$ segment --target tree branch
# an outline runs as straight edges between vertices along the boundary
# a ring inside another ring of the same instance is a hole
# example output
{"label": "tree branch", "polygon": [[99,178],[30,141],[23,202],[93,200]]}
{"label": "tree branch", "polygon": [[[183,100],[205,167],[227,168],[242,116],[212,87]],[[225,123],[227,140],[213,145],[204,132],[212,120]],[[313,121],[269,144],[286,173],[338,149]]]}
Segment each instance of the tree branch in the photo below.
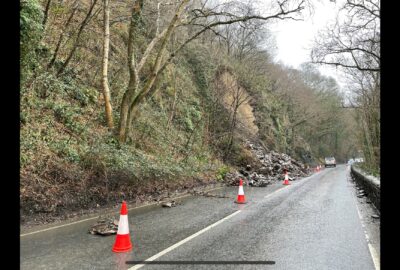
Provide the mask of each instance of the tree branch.
{"label": "tree branch", "polygon": [[205,27],[190,37],[173,52],[171,53],[169,57],[160,69],[160,72],[162,72],[175,55],[181,50],[189,43],[206,31],[214,27],[221,25],[227,25],[239,22],[244,22],[255,19],[266,21],[273,19],[292,19],[294,18],[286,15],[299,12],[304,9],[304,0],[298,4],[296,8],[286,11],[281,11],[273,15],[267,16],[251,15],[225,21],[219,21],[211,23],[202,27]]}

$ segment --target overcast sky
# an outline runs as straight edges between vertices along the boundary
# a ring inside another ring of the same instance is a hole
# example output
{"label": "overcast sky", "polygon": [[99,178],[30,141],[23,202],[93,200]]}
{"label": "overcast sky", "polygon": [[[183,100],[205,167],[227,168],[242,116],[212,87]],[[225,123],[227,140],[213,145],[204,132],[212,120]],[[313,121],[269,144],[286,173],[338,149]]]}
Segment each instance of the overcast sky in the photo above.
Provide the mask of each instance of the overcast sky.
{"label": "overcast sky", "polygon": [[[298,68],[301,63],[310,61],[310,53],[314,37],[318,31],[324,29],[324,28],[328,22],[332,22],[336,17],[338,5],[328,0],[322,0],[318,1],[314,1],[314,14],[311,16],[306,15],[304,21],[299,21],[287,20],[279,21],[275,24],[269,27],[271,31],[275,36],[277,47],[275,61],[279,61],[294,68]],[[319,64],[317,67],[323,75],[330,76],[336,79],[339,85],[344,86],[344,82],[341,78],[334,67],[320,66]]]}

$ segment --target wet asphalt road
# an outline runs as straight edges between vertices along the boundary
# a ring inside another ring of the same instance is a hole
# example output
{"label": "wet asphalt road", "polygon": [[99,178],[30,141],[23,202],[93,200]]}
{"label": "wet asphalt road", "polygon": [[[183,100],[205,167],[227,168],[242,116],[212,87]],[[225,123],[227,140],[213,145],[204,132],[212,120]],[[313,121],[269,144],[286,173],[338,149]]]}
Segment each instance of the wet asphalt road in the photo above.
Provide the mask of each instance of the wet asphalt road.
{"label": "wet asphalt road", "polygon": [[[346,167],[342,165],[335,168],[328,168],[307,178],[294,181],[288,186],[277,183],[264,188],[243,187],[248,204],[240,205],[233,203],[237,195],[237,187],[227,187],[211,192],[228,196],[231,198],[218,198],[199,196],[189,197],[182,200],[182,204],[172,208],[153,206],[133,210],[129,212],[129,227],[133,248],[132,252],[116,254],[111,251],[116,236],[97,236],[89,234],[88,229],[96,220],[91,220],[52,230],[20,237],[20,269],[136,269],[133,262],[143,261],[230,215],[234,215],[156,259],[157,264],[145,265],[140,269],[364,269],[375,269],[357,210],[353,189],[346,176]],[[182,264],[171,264],[178,261]]]}

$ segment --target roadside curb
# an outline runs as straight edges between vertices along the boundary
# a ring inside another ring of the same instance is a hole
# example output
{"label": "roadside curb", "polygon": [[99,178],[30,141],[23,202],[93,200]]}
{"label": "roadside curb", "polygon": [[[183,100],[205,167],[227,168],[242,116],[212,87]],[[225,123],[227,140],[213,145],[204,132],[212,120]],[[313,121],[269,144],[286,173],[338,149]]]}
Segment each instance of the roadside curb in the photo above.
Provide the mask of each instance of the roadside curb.
{"label": "roadside curb", "polygon": [[353,165],[351,165],[350,170],[350,174],[354,181],[362,187],[365,191],[373,204],[380,213],[380,179],[377,178],[370,175],[368,175],[362,170]]}

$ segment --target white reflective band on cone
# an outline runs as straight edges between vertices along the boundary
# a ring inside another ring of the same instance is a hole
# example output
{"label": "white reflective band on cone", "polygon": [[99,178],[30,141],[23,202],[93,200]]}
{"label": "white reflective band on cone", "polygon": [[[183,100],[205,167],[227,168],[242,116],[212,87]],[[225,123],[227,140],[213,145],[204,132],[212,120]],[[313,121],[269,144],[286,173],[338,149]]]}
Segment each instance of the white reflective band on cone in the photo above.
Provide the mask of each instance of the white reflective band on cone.
{"label": "white reflective band on cone", "polygon": [[129,234],[128,220],[128,216],[126,215],[120,215],[120,219],[119,221],[117,234],[118,234],[122,235]]}
{"label": "white reflective band on cone", "polygon": [[238,196],[239,195],[244,195],[244,193],[243,186],[239,186]]}

